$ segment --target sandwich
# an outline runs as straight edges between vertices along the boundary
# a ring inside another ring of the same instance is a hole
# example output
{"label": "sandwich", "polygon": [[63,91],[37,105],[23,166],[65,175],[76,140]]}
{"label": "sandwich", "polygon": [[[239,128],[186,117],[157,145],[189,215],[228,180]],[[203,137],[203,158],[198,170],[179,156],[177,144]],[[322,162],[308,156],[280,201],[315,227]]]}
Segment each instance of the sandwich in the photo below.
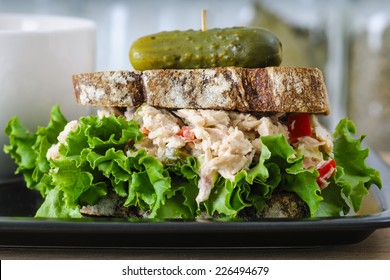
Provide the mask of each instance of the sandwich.
{"label": "sandwich", "polygon": [[10,136],[10,144],[3,149],[11,155],[19,166],[17,172],[23,174],[28,188],[39,191],[44,199],[36,217],[75,217],[92,216],[165,219],[183,219],[224,217],[244,219],[261,218],[298,218],[346,215],[358,211],[371,186],[381,187],[380,173],[365,163],[369,151],[361,146],[364,136],[354,138],[355,126],[349,118],[342,119],[332,135],[318,120],[330,113],[327,91],[321,71],[315,68],[283,67],[276,64],[264,67],[252,68],[234,66],[182,69],[158,69],[109,71],[74,74],[73,83],[77,104],[84,106],[93,106],[98,108],[96,113],[68,122],[62,114],[58,105],[53,107],[49,124],[32,134],[24,128],[17,117],[11,119],[5,131]]}

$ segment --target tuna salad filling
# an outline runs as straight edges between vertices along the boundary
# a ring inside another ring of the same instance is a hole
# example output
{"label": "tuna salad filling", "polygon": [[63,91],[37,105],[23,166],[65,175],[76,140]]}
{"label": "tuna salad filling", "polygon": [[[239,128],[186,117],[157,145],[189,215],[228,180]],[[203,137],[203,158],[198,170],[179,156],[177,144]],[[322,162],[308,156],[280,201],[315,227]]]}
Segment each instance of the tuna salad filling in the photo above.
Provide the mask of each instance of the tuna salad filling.
{"label": "tuna salad filling", "polygon": [[[226,179],[233,180],[238,172],[245,170],[258,163],[261,152],[261,143],[260,136],[281,135],[291,140],[289,136],[288,119],[285,114],[258,117],[248,113],[239,113],[231,111],[182,109],[176,110],[159,109],[148,105],[144,105],[134,113],[134,108],[127,109],[123,114],[129,120],[136,120],[145,136],[133,147],[138,150],[145,150],[148,154],[157,158],[162,162],[167,163],[177,161],[188,155],[195,157],[199,162],[200,166],[198,171],[199,179],[198,186],[199,192],[196,198],[197,203],[207,201],[215,182],[219,175]],[[331,135],[318,121],[315,115],[307,115],[311,130],[310,134],[298,137],[290,144],[297,149],[297,155],[303,155],[305,168],[323,165],[328,159],[332,158],[333,140]],[[99,116],[108,116],[111,112],[110,107],[98,111]],[[324,179],[323,185],[327,184]]]}

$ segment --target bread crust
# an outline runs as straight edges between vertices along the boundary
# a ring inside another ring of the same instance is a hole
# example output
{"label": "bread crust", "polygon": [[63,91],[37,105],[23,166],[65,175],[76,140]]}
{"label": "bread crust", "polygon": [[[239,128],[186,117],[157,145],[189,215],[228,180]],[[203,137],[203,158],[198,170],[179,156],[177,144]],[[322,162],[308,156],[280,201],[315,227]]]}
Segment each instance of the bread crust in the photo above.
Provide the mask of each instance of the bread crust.
{"label": "bread crust", "polygon": [[142,72],[122,71],[114,71],[79,74],[73,76],[73,81],[77,102],[82,105],[103,106],[136,107],[145,102],[152,106],[175,109],[185,108],[192,109],[202,109],[233,110],[243,112],[273,112],[277,113],[294,112],[304,112],[322,114],[329,114],[329,105],[326,87],[321,71],[316,68],[278,67],[255,68],[223,67],[225,68],[197,69],[185,69],[147,70]]}

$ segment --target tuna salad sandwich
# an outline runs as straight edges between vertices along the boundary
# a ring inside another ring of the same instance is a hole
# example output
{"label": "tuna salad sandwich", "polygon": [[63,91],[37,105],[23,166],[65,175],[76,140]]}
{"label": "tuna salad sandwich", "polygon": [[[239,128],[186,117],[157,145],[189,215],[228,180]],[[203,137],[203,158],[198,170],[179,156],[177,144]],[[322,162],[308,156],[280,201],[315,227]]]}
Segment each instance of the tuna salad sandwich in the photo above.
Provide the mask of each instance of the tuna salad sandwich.
{"label": "tuna salad sandwich", "polygon": [[369,150],[361,147],[362,137],[354,138],[355,125],[345,117],[331,134],[318,120],[330,113],[327,91],[321,71],[315,68],[281,67],[279,62],[272,61],[257,67],[242,65],[208,65],[194,68],[161,66],[144,69],[140,67],[134,71],[110,71],[76,74],[72,77],[77,103],[84,106],[97,106],[97,113],[67,122],[57,105],[53,107],[49,124],[32,134],[24,128],[17,117],[11,119],[6,129],[11,142],[3,149],[13,157],[18,165],[17,173],[23,173],[28,188],[39,191],[44,199],[36,217],[74,217],[93,216],[170,219],[183,218],[233,217],[243,219],[277,217],[297,218],[345,215],[359,210],[363,199],[372,185],[381,186],[379,172],[365,163]]}

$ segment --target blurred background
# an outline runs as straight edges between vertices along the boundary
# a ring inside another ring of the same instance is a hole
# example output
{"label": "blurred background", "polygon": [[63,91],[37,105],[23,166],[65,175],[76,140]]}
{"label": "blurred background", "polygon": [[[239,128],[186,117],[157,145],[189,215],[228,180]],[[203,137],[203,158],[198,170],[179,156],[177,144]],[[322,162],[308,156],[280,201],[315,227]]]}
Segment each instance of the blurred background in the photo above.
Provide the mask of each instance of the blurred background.
{"label": "blurred background", "polygon": [[72,16],[92,19],[97,25],[97,71],[121,69],[132,69],[127,56],[131,43],[140,36],[165,30],[184,29],[201,29],[200,13],[202,8],[206,8],[208,13],[208,28],[239,26],[261,26],[273,30],[283,42],[283,65],[287,66],[318,67],[324,72],[332,109],[331,115],[323,120],[329,128],[334,128],[340,118],[347,116],[355,121],[359,133],[367,134],[366,143],[383,155],[390,154],[389,138],[390,130],[390,1],[374,0],[370,1],[338,0],[327,1],[315,0],[276,1],[268,0],[187,0],[143,1],[104,0],[0,0],[0,13],[27,13]]}

